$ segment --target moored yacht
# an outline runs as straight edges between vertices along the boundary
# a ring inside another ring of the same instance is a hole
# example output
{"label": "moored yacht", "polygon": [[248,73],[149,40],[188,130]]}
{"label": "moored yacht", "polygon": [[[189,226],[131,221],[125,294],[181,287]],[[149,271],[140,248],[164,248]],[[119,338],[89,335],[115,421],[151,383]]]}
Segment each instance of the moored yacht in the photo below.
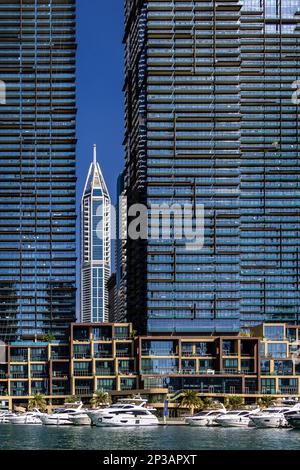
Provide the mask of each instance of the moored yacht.
{"label": "moored yacht", "polygon": [[260,409],[261,408],[258,408],[254,410],[240,410],[230,411],[216,418],[216,424],[219,425],[223,427],[247,427],[253,425],[250,419],[250,417],[254,415],[255,414],[259,413]]}
{"label": "moored yacht", "polygon": [[289,425],[290,426],[296,429],[300,429],[300,410],[286,414],[286,419]]}
{"label": "moored yacht", "polygon": [[14,415],[9,418],[9,422],[14,425],[42,425],[42,420],[41,422],[40,416],[43,414],[38,410],[32,410],[34,411],[30,412],[19,414]]}
{"label": "moored yacht", "polygon": [[198,413],[191,417],[187,417],[185,420],[185,423],[192,426],[218,426],[216,419],[226,414],[227,412],[225,408],[219,408],[221,409],[217,409],[202,411]]}
{"label": "moored yacht", "polygon": [[88,416],[91,420],[92,424],[96,426],[101,425],[102,427],[102,421],[101,419],[103,415],[114,414],[118,412],[137,411],[141,411],[146,410],[147,400],[143,399],[140,397],[121,399],[116,403],[108,406],[104,408],[93,410],[87,410],[86,412]]}
{"label": "moored yacht", "polygon": [[0,424],[9,424],[12,417],[16,416],[14,413],[7,411],[6,411],[0,414]]}
{"label": "moored yacht", "polygon": [[64,425],[71,425],[73,424],[70,417],[81,411],[83,406],[82,402],[79,402],[71,404],[65,404],[65,408],[56,410],[51,414],[41,414],[40,417],[41,420],[44,425],[57,425],[55,426]]}
{"label": "moored yacht", "polygon": [[282,428],[289,427],[288,419],[287,419],[289,415],[295,414],[300,409],[300,405],[296,403],[296,405],[292,407],[286,406],[273,406],[261,411],[261,412],[251,416],[250,418],[253,423],[256,427],[263,428]]}
{"label": "moored yacht", "polygon": [[104,413],[100,416],[98,418],[96,426],[101,427],[120,427],[137,426],[141,427],[146,426],[155,426],[159,425],[158,419],[149,409],[136,407],[135,409],[118,411],[116,409],[114,412]]}
{"label": "moored yacht", "polygon": [[91,420],[86,411],[87,410],[82,410],[84,411],[79,411],[73,414],[69,415],[69,419],[73,425],[78,426],[91,426]]}

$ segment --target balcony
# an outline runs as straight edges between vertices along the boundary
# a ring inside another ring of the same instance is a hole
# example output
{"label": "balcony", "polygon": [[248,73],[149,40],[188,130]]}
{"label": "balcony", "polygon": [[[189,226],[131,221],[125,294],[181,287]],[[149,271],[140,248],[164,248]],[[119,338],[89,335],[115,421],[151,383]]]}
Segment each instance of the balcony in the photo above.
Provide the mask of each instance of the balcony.
{"label": "balcony", "polygon": [[160,356],[178,356],[178,354],[176,352],[176,351],[162,349],[160,350],[154,350],[148,349],[150,350],[142,350],[142,356],[155,356],[153,357]]}
{"label": "balcony", "polygon": [[41,379],[48,378],[48,374],[45,372],[39,372],[31,371],[31,378]]}
{"label": "balcony", "polygon": [[298,388],[296,387],[281,387],[278,392],[278,394],[289,395],[297,395],[298,397]]}
{"label": "balcony", "polygon": [[10,358],[10,362],[28,362],[28,356],[11,356]]}
{"label": "balcony", "polygon": [[112,376],[116,375],[114,371],[110,369],[97,369],[96,372],[96,376]]}
{"label": "balcony", "polygon": [[69,356],[63,355],[52,353],[51,359],[54,360],[69,360]]}
{"label": "balcony", "polygon": [[68,378],[69,373],[68,372],[58,371],[53,371],[53,378]]}
{"label": "balcony", "polygon": [[88,377],[92,375],[92,371],[87,369],[86,370],[82,370],[83,369],[79,370],[74,370],[74,376],[81,377]]}
{"label": "balcony", "polygon": [[15,397],[17,396],[18,397],[27,396],[28,394],[28,392],[24,389],[11,389],[11,395]]}
{"label": "balcony", "polygon": [[131,357],[132,355],[131,351],[117,351],[116,353],[116,357],[118,358],[123,357]]}
{"label": "balcony", "polygon": [[113,356],[112,357],[112,352],[110,351],[98,351],[94,353],[94,357],[97,359],[106,358],[112,358]]}
{"label": "balcony", "polygon": [[91,359],[91,357],[92,357],[90,353],[74,353],[74,358],[77,359]]}
{"label": "balcony", "polygon": [[12,372],[10,375],[12,379],[28,379],[28,373],[20,372]]}
{"label": "balcony", "polygon": [[81,396],[88,395],[92,395],[94,392],[91,388],[87,387],[75,387],[75,395]]}
{"label": "balcony", "polygon": [[135,371],[127,370],[123,369],[119,369],[119,375],[137,375],[137,372]]}
{"label": "balcony", "polygon": [[35,356],[31,355],[31,362],[46,362],[48,361],[48,357],[46,356]]}

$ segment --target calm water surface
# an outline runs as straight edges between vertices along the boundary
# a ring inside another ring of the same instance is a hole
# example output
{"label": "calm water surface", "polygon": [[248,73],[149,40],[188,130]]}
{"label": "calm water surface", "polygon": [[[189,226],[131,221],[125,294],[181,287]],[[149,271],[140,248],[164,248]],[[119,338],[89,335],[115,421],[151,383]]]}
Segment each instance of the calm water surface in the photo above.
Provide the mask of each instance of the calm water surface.
{"label": "calm water surface", "polygon": [[240,429],[180,427],[138,428],[134,429],[130,428],[122,429],[113,428],[65,427],[27,426],[15,426],[9,425],[0,425],[0,449],[49,450],[65,449],[110,450],[239,450],[255,450],[280,449],[291,450],[300,449],[300,431],[279,429],[267,429],[263,430],[255,429]]}

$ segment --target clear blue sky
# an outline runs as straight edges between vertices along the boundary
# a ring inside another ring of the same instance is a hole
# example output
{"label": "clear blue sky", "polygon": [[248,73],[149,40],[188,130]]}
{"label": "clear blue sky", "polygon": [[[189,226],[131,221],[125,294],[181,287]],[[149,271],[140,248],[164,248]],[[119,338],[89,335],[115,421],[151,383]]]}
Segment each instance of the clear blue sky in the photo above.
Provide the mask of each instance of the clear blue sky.
{"label": "clear blue sky", "polygon": [[78,111],[77,134],[78,141],[77,152],[78,202],[82,192],[86,175],[92,158],[92,146],[95,142],[98,147],[98,157],[109,189],[114,202],[116,193],[116,179],[123,166],[123,153],[122,142],[124,137],[123,96],[122,89],[124,81],[123,74],[123,4],[124,0],[77,0],[77,40],[78,44],[77,67],[77,103]]}
{"label": "clear blue sky", "polygon": [[[123,167],[123,150],[122,143],[124,136],[124,130],[123,96],[122,89],[124,81],[123,74],[123,46],[122,42],[124,25],[123,14],[123,8],[124,0],[77,0],[77,40],[78,44],[77,65],[77,106],[78,110],[77,129],[77,174],[78,178],[77,189],[78,224],[77,237],[78,255],[79,259],[79,213],[80,201],[88,169],[92,159],[92,147],[95,142],[98,148],[98,158],[114,204],[115,203],[117,178]],[[77,303],[77,312],[80,307]]]}

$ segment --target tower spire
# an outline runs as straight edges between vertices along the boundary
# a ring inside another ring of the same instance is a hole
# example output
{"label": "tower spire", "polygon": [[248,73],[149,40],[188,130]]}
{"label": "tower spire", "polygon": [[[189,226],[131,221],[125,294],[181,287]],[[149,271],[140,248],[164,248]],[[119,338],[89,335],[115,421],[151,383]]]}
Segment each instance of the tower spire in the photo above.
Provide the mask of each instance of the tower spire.
{"label": "tower spire", "polygon": [[97,158],[97,146],[95,143],[93,146],[93,162],[94,166],[96,166]]}

